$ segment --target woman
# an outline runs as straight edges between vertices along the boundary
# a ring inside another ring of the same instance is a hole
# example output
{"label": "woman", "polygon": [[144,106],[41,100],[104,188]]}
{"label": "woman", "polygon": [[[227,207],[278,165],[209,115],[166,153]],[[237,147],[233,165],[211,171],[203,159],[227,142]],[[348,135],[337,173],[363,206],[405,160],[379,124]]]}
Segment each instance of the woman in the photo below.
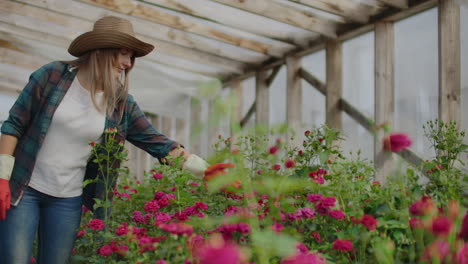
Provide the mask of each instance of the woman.
{"label": "woman", "polygon": [[128,92],[128,75],[134,64],[135,58],[147,55],[154,47],[135,38],[131,23],[127,20],[116,17],[105,17],[95,22],[93,31],[82,34],[73,41],[68,49],[69,53],[79,58],[70,62],[52,62],[35,71],[15,103],[1,129],[0,148],[0,264],[16,264],[29,263],[36,231],[38,235],[38,263],[51,264],[62,264],[68,262],[76,236],[76,231],[80,224],[82,202],[91,210],[95,197],[102,198],[107,192],[97,184],[87,186],[83,192],[83,178],[96,178],[97,170],[90,160],[91,148],[87,142],[100,140],[105,129],[114,128],[118,131],[117,138],[123,141],[127,139],[161,161],[168,157],[184,156],[183,167],[197,174],[202,174],[208,165],[201,158],[184,150],[178,143],[167,138],[151,125]]}

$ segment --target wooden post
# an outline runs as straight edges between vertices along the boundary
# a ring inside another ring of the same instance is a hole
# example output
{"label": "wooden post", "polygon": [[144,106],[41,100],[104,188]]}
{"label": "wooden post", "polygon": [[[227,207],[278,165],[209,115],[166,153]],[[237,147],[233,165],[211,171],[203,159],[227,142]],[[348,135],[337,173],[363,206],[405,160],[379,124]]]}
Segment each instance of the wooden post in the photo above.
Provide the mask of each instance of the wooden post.
{"label": "wooden post", "polygon": [[340,131],[342,130],[342,113],[339,106],[339,101],[341,97],[342,93],[342,43],[337,40],[329,40],[326,44],[326,83],[327,91],[326,102],[326,123],[328,127],[333,128]]}
{"label": "wooden post", "polygon": [[242,117],[243,97],[243,93],[242,82],[239,80],[235,80],[237,81],[232,82],[231,86],[235,97],[235,101],[236,105],[233,107],[231,117],[232,118],[230,126],[231,142],[231,149],[235,148],[235,144],[237,143],[236,134],[240,131],[236,131],[235,127],[239,128]]}
{"label": "wooden post", "polygon": [[[383,124],[392,126],[394,121],[394,27],[392,22],[386,23],[377,23],[375,27],[375,97],[374,101],[375,111],[375,123],[378,125]],[[392,153],[383,149],[383,141],[386,133],[382,129],[375,131],[374,150],[374,161],[375,165],[378,170],[378,180],[384,181],[385,177],[389,175],[393,167],[392,157]]]}
{"label": "wooden post", "polygon": [[172,127],[172,117],[162,116],[161,121],[161,129],[160,131],[166,136],[170,138],[171,137]]}
{"label": "wooden post", "polygon": [[[217,142],[219,133],[219,124],[218,120],[209,120],[208,123],[208,135],[207,154],[211,154],[213,150],[213,145]],[[208,103],[208,113],[212,113],[216,111],[215,106],[216,108],[216,103],[214,99],[210,99]]]}
{"label": "wooden post", "polygon": [[266,82],[268,76],[266,71],[258,71],[256,74],[256,103],[255,120],[256,124],[269,125],[269,91],[268,86]]}
{"label": "wooden post", "polygon": [[201,127],[200,129],[201,121],[201,104],[200,100],[193,98],[191,100],[190,117],[191,115],[190,122],[190,152],[197,154],[201,154]]}
{"label": "wooden post", "polygon": [[286,58],[287,76],[287,92],[286,114],[287,122],[290,128],[294,130],[296,134],[294,142],[290,142],[296,146],[300,145],[302,142],[302,133],[301,129],[302,117],[302,89],[300,72],[301,66],[301,57],[296,57],[290,56]]}
{"label": "wooden post", "polygon": [[176,118],[176,123],[175,134],[176,132],[175,140],[181,144],[184,145],[186,145],[187,141],[187,135],[186,131],[187,127],[186,124],[186,120],[178,118]]}
{"label": "wooden post", "polygon": [[453,0],[439,0],[438,16],[439,48],[439,119],[443,121],[455,121],[460,122],[461,119],[460,114],[461,80],[460,69],[461,65],[460,58],[460,9],[457,3]]}

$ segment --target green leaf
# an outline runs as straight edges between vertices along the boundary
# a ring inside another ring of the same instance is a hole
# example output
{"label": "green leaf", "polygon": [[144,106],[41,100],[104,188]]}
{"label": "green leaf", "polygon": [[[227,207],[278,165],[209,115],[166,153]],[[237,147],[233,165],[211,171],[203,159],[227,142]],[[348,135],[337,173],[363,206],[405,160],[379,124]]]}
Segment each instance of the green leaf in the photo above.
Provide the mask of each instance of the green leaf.
{"label": "green leaf", "polygon": [[278,256],[283,257],[290,255],[294,253],[296,249],[295,249],[297,241],[292,237],[288,235],[284,234],[277,234],[270,230],[266,230],[262,231],[252,232],[252,240],[255,246],[262,249],[271,254],[274,254]]}

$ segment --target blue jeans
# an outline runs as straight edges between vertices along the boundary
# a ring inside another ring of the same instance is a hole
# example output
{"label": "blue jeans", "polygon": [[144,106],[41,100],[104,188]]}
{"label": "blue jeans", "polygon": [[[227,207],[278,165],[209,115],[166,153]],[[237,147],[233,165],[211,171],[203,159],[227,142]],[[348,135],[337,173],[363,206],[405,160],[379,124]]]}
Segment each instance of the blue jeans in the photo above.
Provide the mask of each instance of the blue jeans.
{"label": "blue jeans", "polygon": [[0,264],[28,264],[32,255],[33,243],[38,233],[38,255],[36,259],[38,264],[63,264],[68,262],[75,242],[77,230],[80,224],[82,211],[82,197],[62,198],[53,197],[37,191],[29,187],[17,207],[11,206],[11,209],[7,211],[6,219],[0,222]]}

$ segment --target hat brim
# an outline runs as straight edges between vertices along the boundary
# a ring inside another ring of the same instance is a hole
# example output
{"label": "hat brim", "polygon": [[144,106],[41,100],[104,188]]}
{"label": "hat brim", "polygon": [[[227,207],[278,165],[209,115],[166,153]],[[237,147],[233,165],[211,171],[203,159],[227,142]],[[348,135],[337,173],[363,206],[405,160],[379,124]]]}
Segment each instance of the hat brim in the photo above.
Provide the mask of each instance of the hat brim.
{"label": "hat brim", "polygon": [[143,42],[132,36],[121,32],[100,30],[102,31],[91,31],[83,34],[79,36],[74,40],[73,40],[68,49],[68,52],[75,57],[79,57],[89,51],[97,49],[106,48],[126,48],[134,51],[136,57],[141,57],[146,55],[151,52],[154,48],[154,46],[148,43]]}

